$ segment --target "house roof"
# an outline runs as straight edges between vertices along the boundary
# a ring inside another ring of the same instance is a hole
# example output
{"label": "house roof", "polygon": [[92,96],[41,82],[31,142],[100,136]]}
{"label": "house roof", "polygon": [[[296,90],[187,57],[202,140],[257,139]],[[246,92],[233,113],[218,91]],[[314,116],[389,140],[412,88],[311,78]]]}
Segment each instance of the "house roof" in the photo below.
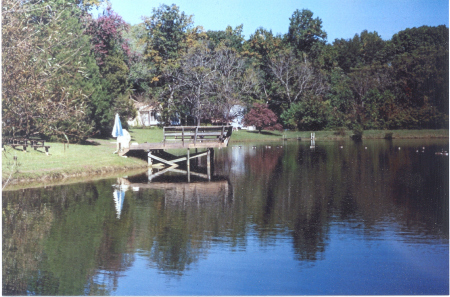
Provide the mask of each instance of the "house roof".
{"label": "house roof", "polygon": [[134,106],[137,110],[141,112],[142,111],[146,112],[147,111],[151,111],[156,109],[156,104],[152,104],[136,101],[138,100],[132,99]]}
{"label": "house roof", "polygon": [[156,109],[155,106],[149,105],[145,105],[147,106],[143,106],[137,109],[140,110],[138,111],[143,112],[152,111]]}

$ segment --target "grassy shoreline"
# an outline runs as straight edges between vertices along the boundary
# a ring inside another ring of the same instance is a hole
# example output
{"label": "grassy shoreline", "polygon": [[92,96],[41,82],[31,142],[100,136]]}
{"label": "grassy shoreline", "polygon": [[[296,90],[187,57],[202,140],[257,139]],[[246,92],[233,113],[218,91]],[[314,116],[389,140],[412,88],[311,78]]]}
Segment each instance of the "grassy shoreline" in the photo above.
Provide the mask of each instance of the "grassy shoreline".
{"label": "grassy shoreline", "polygon": [[[147,161],[135,158],[123,158],[113,153],[116,148],[114,137],[107,139],[91,139],[87,145],[72,144],[68,146],[61,143],[50,143],[49,157],[41,150],[29,150],[25,153],[7,146],[2,153],[2,184],[8,181],[8,186],[4,189],[10,189],[18,187],[22,188],[33,184],[70,182],[70,180],[90,180],[113,176],[132,170],[145,170],[147,166]],[[264,131],[260,132],[241,130],[233,133],[230,144],[263,141],[278,141],[284,138],[288,140],[298,140],[309,141],[311,131]],[[424,139],[449,138],[449,130],[392,130],[388,131],[378,130],[365,130],[362,139],[384,139],[387,132],[392,134],[392,139]],[[149,129],[131,129],[132,142],[160,142],[163,138],[162,129],[151,128]],[[339,135],[334,131],[315,131],[316,141],[331,141],[348,140],[353,133],[350,131],[345,131]],[[12,157],[17,156],[17,163]]]}

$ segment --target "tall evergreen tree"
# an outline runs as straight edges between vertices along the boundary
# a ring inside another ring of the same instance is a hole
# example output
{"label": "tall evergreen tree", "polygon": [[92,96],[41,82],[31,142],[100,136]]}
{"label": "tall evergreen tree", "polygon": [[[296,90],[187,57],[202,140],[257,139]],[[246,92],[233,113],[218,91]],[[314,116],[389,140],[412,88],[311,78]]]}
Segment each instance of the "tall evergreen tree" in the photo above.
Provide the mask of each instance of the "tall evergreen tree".
{"label": "tall evergreen tree", "polygon": [[67,137],[73,141],[80,141],[86,139],[92,131],[91,118],[89,118],[89,99],[100,91],[96,82],[98,75],[98,69],[90,53],[89,38],[83,34],[85,13],[74,3],[64,1],[26,2],[7,0],[4,4],[2,12],[2,64],[3,85],[2,89],[3,119],[3,134],[28,136],[32,135],[53,136],[63,139]]}

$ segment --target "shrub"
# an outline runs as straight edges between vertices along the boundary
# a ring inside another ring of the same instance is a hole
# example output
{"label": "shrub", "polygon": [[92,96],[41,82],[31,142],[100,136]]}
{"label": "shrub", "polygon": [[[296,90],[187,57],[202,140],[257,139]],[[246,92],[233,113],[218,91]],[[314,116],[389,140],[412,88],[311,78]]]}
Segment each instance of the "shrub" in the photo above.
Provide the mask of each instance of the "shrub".
{"label": "shrub", "polygon": [[343,127],[341,127],[337,129],[334,133],[334,135],[341,136],[345,136],[346,134],[346,129]]}
{"label": "shrub", "polygon": [[354,140],[362,140],[362,138],[364,130],[362,125],[358,124],[354,126],[353,131],[354,134],[350,137]]}
{"label": "shrub", "polygon": [[244,120],[244,124],[248,126],[255,126],[258,131],[261,132],[261,130],[277,130],[282,131],[282,125],[276,122],[278,119],[275,113],[269,109],[267,105],[265,104],[254,103],[252,109],[245,115]]}

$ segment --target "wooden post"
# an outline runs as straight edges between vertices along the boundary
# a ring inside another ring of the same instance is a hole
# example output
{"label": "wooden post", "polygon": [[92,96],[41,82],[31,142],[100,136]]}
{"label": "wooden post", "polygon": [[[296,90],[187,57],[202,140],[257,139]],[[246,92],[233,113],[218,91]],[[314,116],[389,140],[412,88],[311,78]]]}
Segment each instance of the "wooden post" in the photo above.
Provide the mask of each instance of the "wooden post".
{"label": "wooden post", "polygon": [[214,173],[214,150],[213,148],[209,148],[210,152],[210,161],[211,175],[215,174]]}
{"label": "wooden post", "polygon": [[187,168],[188,182],[190,182],[190,159],[189,161],[190,157],[190,150],[188,147],[187,151],[187,155],[186,160],[187,164]]}
{"label": "wooden post", "polygon": [[163,136],[164,134],[163,146],[165,147],[166,140],[166,136],[165,129],[167,127],[163,127]]}
{"label": "wooden post", "polygon": [[148,166],[152,166],[152,157],[151,159],[152,154],[151,156],[151,151],[149,151],[148,154]]}
{"label": "wooden post", "polygon": [[196,144],[198,131],[198,126],[197,126],[195,131],[194,140],[194,146]]}
{"label": "wooden post", "polygon": [[211,178],[210,162],[211,149],[209,147],[207,150],[207,172],[208,180],[212,179]]}
{"label": "wooden post", "polygon": [[[183,148],[184,146],[184,128],[182,125],[182,138]],[[189,152],[189,149],[188,150]]]}
{"label": "wooden post", "polygon": [[315,148],[315,133],[311,133],[311,144],[310,148],[313,149]]}
{"label": "wooden post", "polygon": [[[198,158],[195,158],[193,166],[194,166],[194,169],[198,169],[198,168],[200,157],[196,157]],[[195,154],[199,153],[198,152],[198,150],[196,147],[195,149]]]}

